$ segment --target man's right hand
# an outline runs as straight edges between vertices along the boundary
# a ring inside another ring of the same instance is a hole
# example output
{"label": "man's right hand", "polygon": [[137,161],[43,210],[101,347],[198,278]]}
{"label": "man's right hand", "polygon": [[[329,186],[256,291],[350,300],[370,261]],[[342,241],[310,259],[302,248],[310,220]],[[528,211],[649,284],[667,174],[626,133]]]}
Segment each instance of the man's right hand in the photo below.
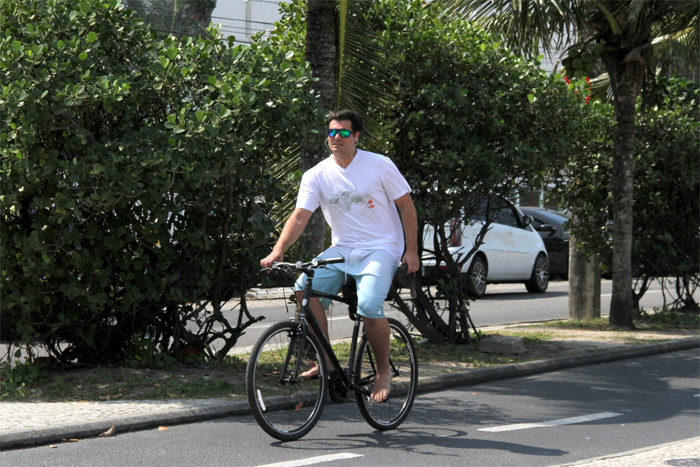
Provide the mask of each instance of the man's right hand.
{"label": "man's right hand", "polygon": [[265,258],[261,259],[260,263],[263,268],[268,268],[272,267],[273,263],[283,261],[284,257],[284,253],[288,247],[294,244],[303,231],[313,212],[302,208],[296,208],[286,223],[278,240],[271,253]]}
{"label": "man's right hand", "polygon": [[263,268],[270,268],[276,262],[283,261],[284,257],[284,253],[278,253],[273,250],[268,256],[260,260],[260,263]]}

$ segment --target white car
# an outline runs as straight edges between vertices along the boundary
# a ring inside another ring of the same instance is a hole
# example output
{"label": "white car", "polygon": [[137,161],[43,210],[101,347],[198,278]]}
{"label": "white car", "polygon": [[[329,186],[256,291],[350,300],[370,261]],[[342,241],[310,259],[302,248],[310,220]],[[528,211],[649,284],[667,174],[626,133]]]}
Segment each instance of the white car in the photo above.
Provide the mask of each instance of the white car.
{"label": "white car", "polygon": [[[546,249],[540,235],[531,227],[532,217],[523,215],[517,207],[507,200],[495,201],[490,213],[493,220],[484,238],[484,242],[474,254],[463,266],[462,272],[468,274],[471,282],[469,291],[477,299],[484,295],[488,283],[506,283],[523,282],[530,293],[542,293],[546,291],[549,281],[549,262]],[[450,242],[449,251],[454,259],[462,258],[472,249],[477,235],[485,223],[485,212],[465,223],[447,222],[444,230],[449,234]],[[423,266],[425,278],[429,281],[433,278],[435,263],[433,241],[433,228],[426,225],[423,238],[424,246]]]}

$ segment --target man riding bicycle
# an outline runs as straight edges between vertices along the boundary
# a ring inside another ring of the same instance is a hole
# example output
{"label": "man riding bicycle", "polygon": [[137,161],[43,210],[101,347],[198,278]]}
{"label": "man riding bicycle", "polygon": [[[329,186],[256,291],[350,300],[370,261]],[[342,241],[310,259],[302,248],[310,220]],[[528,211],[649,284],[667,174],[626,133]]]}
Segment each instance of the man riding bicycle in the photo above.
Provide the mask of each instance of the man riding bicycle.
{"label": "man riding bicycle", "polygon": [[[389,396],[391,373],[389,366],[389,326],[383,310],[383,305],[398,266],[405,262],[408,274],[416,272],[420,266],[417,250],[417,214],[410,195],[410,187],[393,162],[388,157],[356,148],[357,143],[364,128],[361,116],[357,112],[347,110],[333,113],[327,118],[328,134],[327,144],[333,154],[303,174],[295,211],[286,223],[271,253],[259,263],[267,269],[275,262],[282,261],[286,250],[294,244],[303,231],[314,211],[320,206],[325,219],[332,231],[332,245],[317,258],[344,257],[344,263],[330,265],[317,271],[314,278],[314,289],[336,295],[349,275],[356,280],[358,296],[358,314],[362,316],[365,332],[377,359],[377,374],[370,398],[373,403],[385,401]],[[327,336],[328,326],[324,308],[329,307],[325,299],[311,298],[310,308]],[[294,286],[300,304],[306,276],[302,275]]]}

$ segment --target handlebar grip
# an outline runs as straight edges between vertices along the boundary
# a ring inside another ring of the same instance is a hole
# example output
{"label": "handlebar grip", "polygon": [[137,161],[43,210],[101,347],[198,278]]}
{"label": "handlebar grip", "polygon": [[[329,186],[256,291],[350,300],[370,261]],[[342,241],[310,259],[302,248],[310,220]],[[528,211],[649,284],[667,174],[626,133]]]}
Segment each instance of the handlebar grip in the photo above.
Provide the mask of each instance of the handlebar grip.
{"label": "handlebar grip", "polygon": [[345,262],[345,258],[339,257],[338,258],[334,258],[324,259],[319,260],[319,263],[326,264],[332,264],[341,263]]}

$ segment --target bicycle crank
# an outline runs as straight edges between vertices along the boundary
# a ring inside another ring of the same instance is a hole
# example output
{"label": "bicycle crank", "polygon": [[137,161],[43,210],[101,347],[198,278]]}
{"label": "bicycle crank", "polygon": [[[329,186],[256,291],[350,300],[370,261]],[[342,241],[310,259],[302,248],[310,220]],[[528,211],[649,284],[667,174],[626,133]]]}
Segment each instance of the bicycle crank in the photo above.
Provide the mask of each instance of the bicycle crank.
{"label": "bicycle crank", "polygon": [[335,371],[330,375],[329,386],[329,395],[332,401],[337,403],[341,403],[345,401],[347,397],[348,390],[340,374]]}

